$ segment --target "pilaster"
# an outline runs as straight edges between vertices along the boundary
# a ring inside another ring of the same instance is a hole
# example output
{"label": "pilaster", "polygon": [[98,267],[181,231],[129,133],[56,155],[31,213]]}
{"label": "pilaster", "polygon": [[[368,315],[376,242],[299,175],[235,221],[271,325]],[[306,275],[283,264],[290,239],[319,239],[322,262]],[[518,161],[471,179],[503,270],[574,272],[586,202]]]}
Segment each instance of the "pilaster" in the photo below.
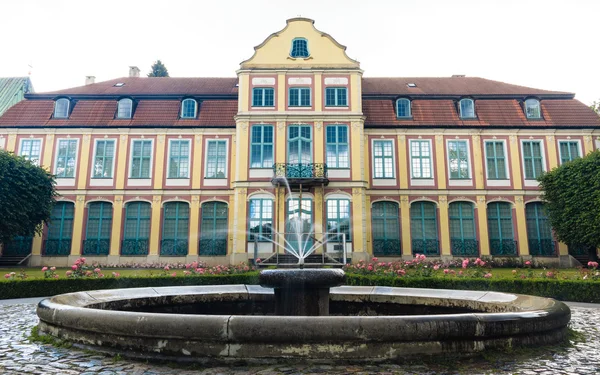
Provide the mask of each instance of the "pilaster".
{"label": "pilaster", "polygon": [[84,224],[85,202],[85,195],[77,195],[74,207],[74,213],[72,235],[70,256],[77,256],[81,255],[81,248],[83,233]]}
{"label": "pilaster", "polygon": [[442,135],[436,135],[435,138],[436,162],[437,181],[438,187],[441,190],[446,189],[446,170],[445,161],[444,140]]}
{"label": "pilaster", "polygon": [[162,196],[158,195],[153,196],[152,206],[151,227],[150,239],[149,256],[156,256],[159,254],[160,244],[160,239],[162,230],[161,225],[161,208]]}
{"label": "pilaster", "polygon": [[128,136],[127,134],[122,134],[119,139],[120,145],[119,143],[117,161],[116,160],[117,167],[115,173],[115,179],[116,177],[115,185],[117,190],[123,190],[125,185],[125,179],[128,174],[127,167],[127,157],[129,145]]}
{"label": "pilaster", "polygon": [[472,135],[473,163],[473,177],[475,181],[475,186],[477,190],[484,189],[484,177],[483,158],[481,144],[481,139],[479,135]]}
{"label": "pilaster", "polygon": [[112,225],[111,236],[110,251],[109,255],[113,256],[117,256],[120,254],[121,242],[121,230],[123,226],[123,196],[119,195],[114,196],[113,207],[113,212]]}
{"label": "pilaster", "polygon": [[165,161],[165,134],[159,134],[156,138],[156,142],[154,170],[154,189],[162,189],[163,185],[163,181]]}
{"label": "pilaster", "polygon": [[401,235],[402,243],[402,255],[406,257],[412,257],[411,227],[410,226],[410,205],[409,201],[408,196],[404,195],[400,197],[401,201],[400,208]]}
{"label": "pilaster", "polygon": [[449,216],[448,201],[447,196],[439,196],[439,202],[438,207],[439,211],[440,231],[440,240],[441,256],[450,256],[451,254],[450,238],[449,227]]}
{"label": "pilaster", "polygon": [[189,249],[188,256],[198,256],[199,244],[199,219],[200,213],[199,196],[194,194],[191,198],[190,223],[189,221],[190,228],[188,245],[189,243]]}
{"label": "pilaster", "polygon": [[529,256],[530,254],[528,244],[527,232],[526,223],[525,208],[523,200],[523,196],[515,196],[515,213],[517,228],[518,243],[521,256]]}
{"label": "pilaster", "polygon": [[476,205],[477,209],[477,216],[479,232],[478,234],[479,238],[480,254],[483,256],[490,256],[490,251],[488,229],[487,209],[486,198],[485,196],[476,196],[477,201]]}
{"label": "pilaster", "polygon": [[81,190],[85,190],[86,186],[87,178],[88,178],[87,174],[89,167],[89,162],[91,146],[91,141],[90,143],[91,135],[89,134],[83,134],[81,147],[80,158],[78,165],[79,170],[78,175],[78,182],[77,187]]}
{"label": "pilaster", "polygon": [[509,137],[510,146],[511,166],[513,185],[514,189],[518,190],[522,189],[523,185],[522,177],[521,172],[521,168],[520,147],[518,139],[516,135],[512,135]]}

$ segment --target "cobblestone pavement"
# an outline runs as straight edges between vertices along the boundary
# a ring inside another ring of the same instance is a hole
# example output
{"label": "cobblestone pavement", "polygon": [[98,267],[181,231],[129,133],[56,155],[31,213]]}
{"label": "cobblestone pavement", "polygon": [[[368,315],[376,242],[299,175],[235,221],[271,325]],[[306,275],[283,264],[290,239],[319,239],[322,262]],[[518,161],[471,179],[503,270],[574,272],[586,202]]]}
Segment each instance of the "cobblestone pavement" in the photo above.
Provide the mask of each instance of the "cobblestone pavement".
{"label": "cobblestone pavement", "polygon": [[568,347],[556,348],[530,351],[516,350],[512,353],[489,353],[480,358],[442,361],[432,360],[398,364],[360,365],[336,366],[301,364],[253,366],[245,367],[218,367],[204,368],[198,365],[192,367],[175,364],[159,364],[123,359],[118,356],[110,356],[74,348],[66,349],[29,341],[27,337],[38,321],[34,304],[20,304],[16,305],[0,305],[0,374],[29,374],[102,375],[156,375],[160,374],[175,375],[201,374],[206,375],[229,374],[239,375],[314,374],[461,374],[514,374],[537,375],[578,374],[600,374],[600,308],[572,307],[572,319],[571,328],[580,333],[579,338]]}

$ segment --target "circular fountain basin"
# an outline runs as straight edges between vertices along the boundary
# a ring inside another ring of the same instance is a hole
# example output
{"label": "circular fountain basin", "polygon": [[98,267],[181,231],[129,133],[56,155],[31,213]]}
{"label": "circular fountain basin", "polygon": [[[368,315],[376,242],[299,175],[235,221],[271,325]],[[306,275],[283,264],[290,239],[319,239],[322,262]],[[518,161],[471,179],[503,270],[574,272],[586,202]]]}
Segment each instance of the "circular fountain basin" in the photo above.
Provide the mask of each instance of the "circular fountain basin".
{"label": "circular fountain basin", "polygon": [[117,351],[126,356],[180,359],[203,361],[260,363],[282,361],[364,362],[393,360],[417,354],[469,354],[492,348],[502,348],[520,345],[541,345],[557,343],[565,338],[571,310],[563,303],[552,299],[531,296],[492,292],[379,287],[360,287],[344,286],[330,289],[331,316],[271,316],[275,302],[273,289],[252,285],[223,285],[102,290],[64,294],[40,301],[37,310],[40,332],[109,351]]}

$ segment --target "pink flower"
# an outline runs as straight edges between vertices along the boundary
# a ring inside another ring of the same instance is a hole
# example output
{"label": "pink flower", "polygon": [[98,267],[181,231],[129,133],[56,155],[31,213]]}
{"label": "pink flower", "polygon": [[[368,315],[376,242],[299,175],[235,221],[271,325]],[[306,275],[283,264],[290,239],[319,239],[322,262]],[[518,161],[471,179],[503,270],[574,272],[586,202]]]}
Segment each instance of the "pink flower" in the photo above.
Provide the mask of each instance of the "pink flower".
{"label": "pink flower", "polygon": [[254,261],[257,263],[261,263],[261,259],[259,258],[258,258]]}
{"label": "pink flower", "polygon": [[438,269],[439,271],[440,266],[436,264],[436,265],[433,266],[433,269],[437,271]]}
{"label": "pink flower", "polygon": [[191,274],[191,272],[189,271],[184,271],[183,274],[187,276]]}
{"label": "pink flower", "polygon": [[56,269],[56,267],[51,267],[50,269],[51,271],[55,271]]}
{"label": "pink flower", "polygon": [[101,271],[101,269],[99,268],[95,268],[94,271],[96,273],[100,273]]}
{"label": "pink flower", "polygon": [[458,273],[459,275],[463,275],[463,271],[461,269]]}
{"label": "pink flower", "polygon": [[588,267],[593,268],[594,268],[594,269],[598,267],[599,263],[598,265],[598,262],[590,261],[588,263]]}
{"label": "pink flower", "polygon": [[445,269],[443,270],[444,274],[447,274],[451,271],[449,269]]}
{"label": "pink flower", "polygon": [[176,272],[173,272],[171,275],[171,277],[176,277],[177,276]]}
{"label": "pink flower", "polygon": [[76,265],[74,265],[71,267],[73,271],[76,271],[78,268],[78,266]]}
{"label": "pink flower", "polygon": [[72,275],[72,271],[66,271],[66,276],[69,277]]}
{"label": "pink flower", "polygon": [[369,271],[373,271],[373,266],[371,265],[369,265],[368,268]]}
{"label": "pink flower", "polygon": [[490,273],[486,273],[484,276],[484,278],[491,278],[492,276],[492,274]]}
{"label": "pink flower", "polygon": [[169,271],[170,269],[170,268],[168,265],[164,267],[165,272],[166,271]]}
{"label": "pink flower", "polygon": [[462,268],[466,269],[468,267],[469,261],[468,259],[464,259],[462,262]]}
{"label": "pink flower", "polygon": [[400,276],[402,276],[406,274],[406,271],[402,269],[401,269],[397,271],[397,274]]}
{"label": "pink flower", "polygon": [[120,276],[120,274],[116,272],[112,272],[112,276],[116,278]]}
{"label": "pink flower", "polygon": [[526,266],[530,266],[531,265],[531,261],[526,261],[525,264]]}
{"label": "pink flower", "polygon": [[6,274],[3,276],[7,279],[11,277],[11,275],[10,274]]}
{"label": "pink flower", "polygon": [[521,275],[521,277],[520,275],[521,279],[525,279],[526,277],[526,275]]}
{"label": "pink flower", "polygon": [[52,276],[54,277],[53,278],[57,279],[60,277],[56,274]]}
{"label": "pink flower", "polygon": [[41,271],[44,272],[48,270],[48,266],[47,268],[46,266],[42,268]]}
{"label": "pink flower", "polygon": [[377,262],[378,260],[378,258],[377,257],[373,257],[372,260],[372,262]]}
{"label": "pink flower", "polygon": [[546,277],[551,278],[553,278],[555,276],[553,272],[549,271],[546,273]]}

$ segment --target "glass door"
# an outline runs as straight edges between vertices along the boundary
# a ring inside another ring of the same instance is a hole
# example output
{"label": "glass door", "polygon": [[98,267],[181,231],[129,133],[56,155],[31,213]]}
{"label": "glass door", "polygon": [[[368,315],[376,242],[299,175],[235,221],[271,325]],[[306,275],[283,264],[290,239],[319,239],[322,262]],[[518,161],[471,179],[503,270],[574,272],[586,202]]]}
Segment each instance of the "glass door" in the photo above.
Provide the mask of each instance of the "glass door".
{"label": "glass door", "polygon": [[300,200],[297,198],[292,198],[287,201],[286,235],[285,236],[286,242],[285,246],[287,251],[297,256],[301,256],[309,251],[312,247],[314,243],[313,223],[312,212],[312,200],[309,198],[302,198],[302,203],[300,208]]}

